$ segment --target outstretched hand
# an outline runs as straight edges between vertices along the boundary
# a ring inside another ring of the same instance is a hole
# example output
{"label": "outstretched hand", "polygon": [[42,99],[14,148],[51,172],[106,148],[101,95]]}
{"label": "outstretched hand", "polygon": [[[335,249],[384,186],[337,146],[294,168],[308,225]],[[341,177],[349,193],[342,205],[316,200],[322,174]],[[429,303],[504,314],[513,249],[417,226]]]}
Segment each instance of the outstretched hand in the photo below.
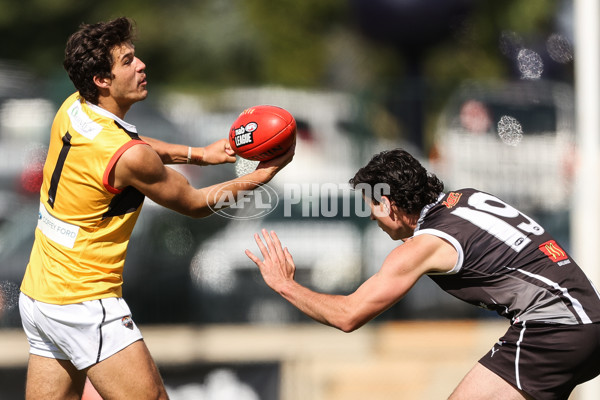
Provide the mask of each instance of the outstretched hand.
{"label": "outstretched hand", "polygon": [[227,163],[234,163],[236,160],[235,152],[232,149],[228,139],[221,139],[213,143],[204,147],[204,152],[202,158],[198,162],[194,162],[195,164],[204,165],[213,165]]}
{"label": "outstretched hand", "polygon": [[269,287],[276,291],[285,283],[294,280],[295,272],[295,265],[291,255],[287,248],[283,248],[279,239],[274,231],[269,232],[265,229],[262,229],[262,234],[264,238],[264,244],[258,233],[254,235],[255,240],[263,257],[263,261],[249,250],[246,250],[245,253],[258,267],[264,280]]}

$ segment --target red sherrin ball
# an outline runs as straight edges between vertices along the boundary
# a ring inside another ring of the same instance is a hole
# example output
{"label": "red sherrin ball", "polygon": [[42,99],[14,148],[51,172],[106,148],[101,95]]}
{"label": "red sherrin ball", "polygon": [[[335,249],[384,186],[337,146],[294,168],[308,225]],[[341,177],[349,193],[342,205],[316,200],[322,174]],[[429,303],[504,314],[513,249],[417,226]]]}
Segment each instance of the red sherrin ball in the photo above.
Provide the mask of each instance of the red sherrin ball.
{"label": "red sherrin ball", "polygon": [[258,105],[244,110],[234,122],[230,129],[229,140],[231,147],[239,157],[251,160],[260,161],[267,161],[286,152],[294,142],[296,131],[296,121],[288,111],[280,107],[269,105]]}

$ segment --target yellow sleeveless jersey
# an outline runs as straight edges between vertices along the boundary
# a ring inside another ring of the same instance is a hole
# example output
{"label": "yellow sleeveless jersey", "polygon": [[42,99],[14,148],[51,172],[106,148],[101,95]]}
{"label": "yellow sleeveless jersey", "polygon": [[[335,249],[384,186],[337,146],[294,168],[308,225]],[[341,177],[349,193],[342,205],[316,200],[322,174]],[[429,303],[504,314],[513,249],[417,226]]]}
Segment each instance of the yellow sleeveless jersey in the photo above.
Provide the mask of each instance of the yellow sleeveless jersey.
{"label": "yellow sleeveless jersey", "polygon": [[57,113],[52,126],[48,153],[43,172],[38,221],[31,255],[21,287],[22,292],[34,299],[53,304],[68,304],[108,297],[121,297],[122,273],[128,243],[145,197],[132,186],[119,191],[108,184],[109,173],[120,156],[131,146],[146,143],[139,139],[134,126],[126,123],[107,111],[87,102],[76,93],[66,100]]}

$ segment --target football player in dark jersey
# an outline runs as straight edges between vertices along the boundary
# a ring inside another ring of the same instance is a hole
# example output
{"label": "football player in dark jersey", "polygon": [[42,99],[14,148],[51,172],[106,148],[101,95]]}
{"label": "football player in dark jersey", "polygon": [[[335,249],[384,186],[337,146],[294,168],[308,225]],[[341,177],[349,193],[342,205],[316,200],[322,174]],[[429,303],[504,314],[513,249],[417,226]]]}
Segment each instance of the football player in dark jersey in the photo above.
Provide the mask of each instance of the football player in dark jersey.
{"label": "football player in dark jersey", "polygon": [[399,301],[423,275],[427,275],[445,291],[466,302],[496,311],[511,321],[508,331],[464,378],[452,394],[450,399],[567,399],[575,386],[600,375],[600,295],[578,265],[545,230],[531,218],[495,196],[471,188],[443,193],[443,183],[404,150],[398,149],[379,153],[349,181],[357,189],[386,185],[388,195],[373,196],[373,190],[363,192],[371,208],[371,217],[392,239],[404,242],[388,254],[380,270],[347,296],[318,293],[294,281],[295,267],[291,253],[280,242],[275,232],[262,231],[263,238],[255,234],[262,260],[247,249],[246,254],[258,266],[266,284],[303,312],[317,321],[347,332],[357,329]]}

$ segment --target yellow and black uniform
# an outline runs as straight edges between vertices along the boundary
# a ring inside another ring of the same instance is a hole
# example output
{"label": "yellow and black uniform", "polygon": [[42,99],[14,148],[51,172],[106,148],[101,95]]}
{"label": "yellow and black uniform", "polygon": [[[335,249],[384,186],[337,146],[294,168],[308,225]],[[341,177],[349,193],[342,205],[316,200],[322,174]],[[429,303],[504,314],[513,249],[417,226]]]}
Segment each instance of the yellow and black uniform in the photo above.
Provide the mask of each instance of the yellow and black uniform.
{"label": "yellow and black uniform", "polygon": [[53,304],[69,304],[110,297],[121,297],[122,273],[128,243],[145,196],[131,186],[120,191],[109,184],[109,175],[115,163],[124,151],[137,144],[146,144],[138,136],[133,125],[128,124],[106,110],[87,102],[76,93],[66,100],[58,111],[52,126],[48,154],[44,168],[40,199],[40,209],[33,248],[21,287],[21,291],[35,300]]}

